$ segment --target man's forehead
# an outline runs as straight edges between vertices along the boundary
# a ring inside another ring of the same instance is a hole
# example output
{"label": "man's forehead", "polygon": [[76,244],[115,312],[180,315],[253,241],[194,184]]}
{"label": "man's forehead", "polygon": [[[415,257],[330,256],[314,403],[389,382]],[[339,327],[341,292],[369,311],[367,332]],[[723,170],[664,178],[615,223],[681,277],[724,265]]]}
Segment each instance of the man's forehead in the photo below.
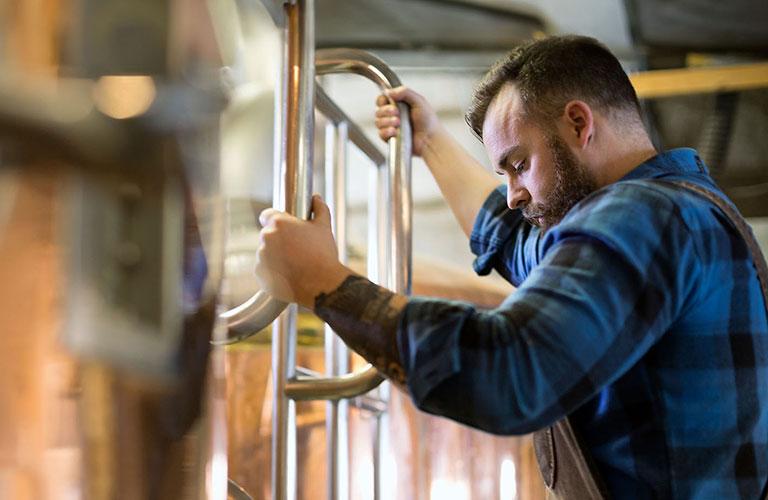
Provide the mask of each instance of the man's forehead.
{"label": "man's forehead", "polygon": [[521,120],[524,114],[523,103],[516,85],[513,83],[505,83],[497,94],[492,100],[488,107],[483,126],[483,137],[485,138],[486,134],[493,135],[506,130],[517,121]]}
{"label": "man's forehead", "polygon": [[503,86],[491,102],[487,111],[483,127],[483,141],[493,162],[496,163],[503,150],[511,146],[514,139],[524,116],[522,103],[519,92],[514,84],[508,83]]}

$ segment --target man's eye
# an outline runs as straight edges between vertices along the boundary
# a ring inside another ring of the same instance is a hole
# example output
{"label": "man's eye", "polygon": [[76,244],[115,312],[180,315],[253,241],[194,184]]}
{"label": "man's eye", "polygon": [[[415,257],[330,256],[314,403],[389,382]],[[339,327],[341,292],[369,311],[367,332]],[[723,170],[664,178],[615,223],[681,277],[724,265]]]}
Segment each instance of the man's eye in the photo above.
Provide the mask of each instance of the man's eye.
{"label": "man's eye", "polygon": [[514,172],[518,174],[523,172],[525,168],[525,160],[523,160],[513,165],[513,168]]}

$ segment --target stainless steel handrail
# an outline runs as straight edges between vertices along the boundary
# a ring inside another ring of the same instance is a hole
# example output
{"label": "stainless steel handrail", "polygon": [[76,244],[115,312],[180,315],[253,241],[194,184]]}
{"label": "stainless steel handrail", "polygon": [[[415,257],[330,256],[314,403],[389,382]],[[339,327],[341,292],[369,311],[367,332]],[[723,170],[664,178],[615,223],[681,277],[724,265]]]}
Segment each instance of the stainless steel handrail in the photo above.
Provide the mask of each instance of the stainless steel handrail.
{"label": "stainless steel handrail", "polygon": [[[315,74],[354,73],[367,77],[383,89],[399,86],[400,80],[381,60],[363,51],[339,49],[314,52],[314,0],[296,0],[284,5],[284,83],[276,97],[279,103],[284,98],[288,104],[276,128],[281,131],[279,145],[282,155],[275,198],[289,208],[311,179],[314,121],[314,96],[335,128],[334,149],[343,141],[352,139],[377,165],[376,177],[384,194],[376,193],[376,231],[372,233],[375,244],[371,251],[384,262],[374,265],[372,279],[397,292],[410,292],[411,214],[410,177],[411,136],[407,105],[398,104],[403,118],[399,134],[389,141],[389,154],[386,160],[362,133],[320,89],[315,90]],[[324,378],[297,376],[300,371],[295,362],[297,305],[291,304],[273,324],[272,359],[272,377],[274,390],[272,446],[272,497],[276,500],[293,500],[296,495],[296,420],[295,399],[330,399],[329,416],[336,421],[346,412],[344,399],[365,394],[384,380],[371,364],[356,373],[341,374],[346,368],[340,357],[347,355],[332,342],[331,376]],[[254,332],[254,320],[251,316],[237,325],[247,327],[240,331],[230,326],[231,341]],[[343,466],[334,459],[334,467],[329,466],[330,482],[338,482]],[[330,425],[329,436],[332,440],[344,439],[344,427]],[[343,151],[338,150],[332,162],[337,170],[345,164]],[[335,498],[344,498],[343,488],[330,485],[329,495]],[[236,316],[253,309],[252,305],[241,308],[229,318],[233,326]],[[342,182],[340,177],[332,177],[333,192],[338,193]],[[343,447],[337,443],[328,450],[332,456]],[[334,196],[332,205],[345,203],[342,196]],[[307,206],[294,212],[303,216],[310,211]],[[297,165],[307,168],[289,171],[289,167]],[[343,227],[337,226],[335,232],[343,234]],[[345,244],[340,236],[337,245]]]}
{"label": "stainless steel handrail", "polygon": [[299,376],[288,382],[285,391],[292,400],[332,400],[347,399],[362,395],[377,387],[384,380],[372,365],[368,364],[359,370],[360,371],[334,377],[313,377]]}
{"label": "stainless steel handrail", "polygon": [[[287,67],[291,68],[281,87],[275,94],[275,102],[279,104],[280,113],[276,115],[275,129],[279,131],[276,135],[280,138],[276,149],[281,153],[275,157],[275,170],[278,181],[273,204],[277,209],[304,219],[309,218],[311,207],[312,183],[311,167],[312,163],[312,136],[314,132],[314,67],[311,63],[314,59],[314,45],[301,39],[306,36],[307,24],[300,19],[298,14],[286,16],[286,43],[284,56],[287,60]],[[286,307],[285,303],[260,290],[243,303],[221,314],[228,324],[227,338],[217,343],[228,344],[245,339],[260,331],[274,321]],[[301,10],[295,6],[290,6],[296,11]]]}
{"label": "stainless steel handrail", "polygon": [[[265,292],[260,291],[256,293],[245,302],[221,314],[222,318],[226,320],[230,331],[228,338],[220,342],[224,344],[236,342],[249,337],[269,325],[284,309],[287,304],[274,299]],[[348,128],[348,139],[369,158],[377,165],[384,165],[387,159],[364,133],[330,98],[321,87],[317,86],[315,90],[315,107],[334,124],[346,123]]]}
{"label": "stainless steel handrail", "polygon": [[386,161],[386,157],[381,152],[377,146],[365,135],[361,128],[348,117],[333,101],[319,85],[316,87],[315,102],[316,109],[335,125],[346,124],[348,140],[351,142],[362,152],[378,166],[384,165]]}
{"label": "stainless steel handrail", "polygon": [[[287,167],[303,159],[305,167],[302,180],[306,183],[312,180],[307,169],[312,167],[314,123],[314,36],[314,0],[297,0],[284,4],[283,59],[282,84],[276,93],[276,102],[287,101],[284,112],[277,116],[276,128],[283,131],[276,146],[282,153],[280,164],[274,166],[282,182],[276,182],[275,200],[285,200],[285,206],[296,196],[290,189],[301,177],[295,169],[290,173]],[[272,355],[272,375],[274,400],[272,410],[272,500],[294,500],[296,496],[296,417],[295,402],[284,393],[287,382],[296,376],[296,362],[295,358],[297,305],[291,304],[273,324]],[[305,206],[302,213],[308,213],[309,207]]]}
{"label": "stainless steel handrail", "polygon": [[[388,238],[390,253],[387,257],[388,264],[388,274],[381,284],[400,293],[409,293],[411,282],[411,209],[412,203],[410,187],[411,136],[408,106],[398,102],[402,118],[400,132],[389,141],[389,154],[387,160],[387,188],[390,195],[389,233]],[[384,379],[372,365],[368,364],[357,372],[336,377],[320,378],[301,377],[288,381],[285,390],[292,399],[336,399],[353,397],[366,393],[380,384]],[[380,86],[382,90],[396,87],[402,84],[399,79],[380,59],[365,51],[354,49],[326,49],[316,51],[315,66],[317,75],[340,73],[354,73],[364,76]],[[346,117],[336,106],[337,119]]]}

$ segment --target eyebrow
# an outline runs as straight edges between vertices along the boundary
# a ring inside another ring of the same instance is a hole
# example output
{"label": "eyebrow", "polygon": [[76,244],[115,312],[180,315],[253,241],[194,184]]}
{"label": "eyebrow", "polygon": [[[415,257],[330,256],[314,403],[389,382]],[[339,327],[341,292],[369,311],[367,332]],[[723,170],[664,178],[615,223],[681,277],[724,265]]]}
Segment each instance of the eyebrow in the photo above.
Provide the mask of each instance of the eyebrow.
{"label": "eyebrow", "polygon": [[498,161],[498,167],[504,169],[510,156],[514,156],[522,149],[520,145],[513,145],[504,150]]}

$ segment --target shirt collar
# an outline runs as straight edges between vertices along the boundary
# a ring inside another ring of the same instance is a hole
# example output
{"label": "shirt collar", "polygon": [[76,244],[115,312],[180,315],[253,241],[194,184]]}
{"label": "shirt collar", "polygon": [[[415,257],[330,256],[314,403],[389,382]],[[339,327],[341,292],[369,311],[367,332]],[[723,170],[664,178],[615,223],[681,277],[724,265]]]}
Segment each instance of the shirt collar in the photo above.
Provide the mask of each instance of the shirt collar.
{"label": "shirt collar", "polygon": [[708,174],[707,168],[704,164],[695,150],[690,148],[678,148],[663,152],[658,154],[639,165],[624,176],[621,180],[631,180],[652,178],[656,178],[673,174]]}

